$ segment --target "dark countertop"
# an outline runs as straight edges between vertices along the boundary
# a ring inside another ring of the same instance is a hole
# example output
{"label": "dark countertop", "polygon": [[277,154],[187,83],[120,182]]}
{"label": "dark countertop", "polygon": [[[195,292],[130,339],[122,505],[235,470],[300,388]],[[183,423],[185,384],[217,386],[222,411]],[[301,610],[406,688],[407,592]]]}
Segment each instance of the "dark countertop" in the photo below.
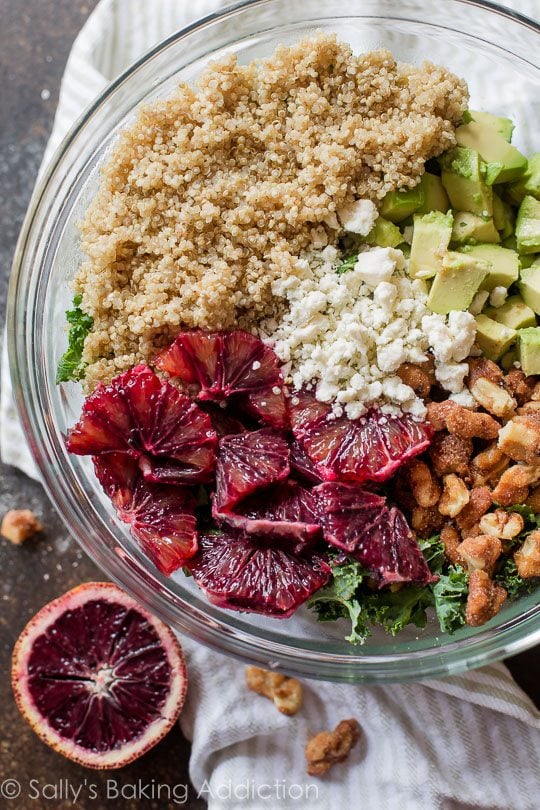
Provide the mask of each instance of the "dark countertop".
{"label": "dark countertop", "polygon": [[[131,766],[115,772],[88,771],[60,757],[41,743],[18,713],[13,700],[8,676],[10,655],[14,642],[28,619],[44,604],[80,582],[103,579],[103,575],[82,553],[61,522],[39,485],[12,468],[1,465],[0,470],[0,516],[10,508],[29,508],[35,511],[45,526],[44,535],[18,548],[0,538],[1,601],[0,618],[0,704],[3,710],[0,722],[0,793],[3,780],[14,779],[21,783],[21,796],[10,805],[23,810],[45,806],[65,810],[74,806],[69,796],[59,794],[66,784],[82,788],[77,806],[94,810],[166,807],[165,799],[136,798],[143,786],[148,796],[162,784],[162,798],[176,786],[177,804],[195,810],[206,806],[189,785],[188,768],[189,744],[183,737],[178,726],[157,747]],[[15,243],[53,120],[61,77],[72,41],[86,18],[96,4],[95,0],[0,0],[0,85],[3,89],[0,113],[0,206],[2,229],[0,248],[0,301],[5,302],[9,269]],[[540,647],[506,661],[516,679],[539,704],[540,696],[537,677]],[[49,792],[50,802],[35,797],[40,788]],[[117,798],[123,787],[126,799]],[[96,799],[89,789],[95,784]],[[109,794],[107,798],[107,780],[111,780]]]}

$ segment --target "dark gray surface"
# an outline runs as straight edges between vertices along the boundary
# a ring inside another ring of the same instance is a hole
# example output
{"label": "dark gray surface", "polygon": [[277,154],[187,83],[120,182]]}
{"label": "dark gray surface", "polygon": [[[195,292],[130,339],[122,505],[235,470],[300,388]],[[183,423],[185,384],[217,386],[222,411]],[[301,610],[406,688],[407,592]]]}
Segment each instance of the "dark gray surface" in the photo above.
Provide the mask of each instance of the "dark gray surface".
{"label": "dark gray surface", "polygon": [[[102,574],[84,557],[68,534],[39,486],[15,470],[0,465],[0,515],[11,508],[31,508],[37,513],[46,528],[43,536],[19,549],[0,538],[1,603],[0,610],[0,787],[4,779],[19,779],[22,789],[21,797],[9,805],[0,798],[0,807],[32,808],[36,807],[73,808],[70,797],[47,801],[28,798],[32,778],[42,787],[52,782],[58,792],[66,779],[76,788],[83,785],[78,806],[90,810],[165,807],[165,800],[106,798],[106,780],[111,778],[133,795],[139,779],[148,793],[159,784],[171,787],[178,785],[177,796],[182,799],[184,787],[189,784],[187,769],[189,746],[177,728],[151,752],[136,763],[120,771],[105,774],[80,768],[59,756],[42,744],[20,716],[14,704],[9,683],[9,659],[14,642],[26,622],[46,602],[81,582],[103,578]],[[9,267],[17,236],[51,127],[57,100],[60,79],[72,41],[97,0],[0,0],[0,86],[2,90],[0,112],[0,301],[5,302]],[[539,649],[521,654],[507,662],[519,683],[539,702],[538,671]],[[181,805],[194,810],[205,806],[191,788],[189,798]],[[94,784],[98,798],[92,798],[89,787]]]}

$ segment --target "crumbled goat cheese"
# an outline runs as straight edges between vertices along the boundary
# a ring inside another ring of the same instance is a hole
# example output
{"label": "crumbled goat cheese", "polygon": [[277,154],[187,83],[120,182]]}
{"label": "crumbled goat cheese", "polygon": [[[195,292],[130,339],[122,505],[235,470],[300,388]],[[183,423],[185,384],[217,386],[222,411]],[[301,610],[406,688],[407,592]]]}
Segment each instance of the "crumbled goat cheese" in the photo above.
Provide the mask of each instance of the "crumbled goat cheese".
{"label": "crumbled goat cheese", "polygon": [[261,324],[260,335],[274,350],[282,362],[284,375],[292,388],[313,387],[318,400],[332,405],[336,417],[344,412],[350,418],[359,418],[370,405],[378,404],[392,412],[397,407],[419,418],[425,417],[425,406],[412,390],[395,373],[404,362],[421,363],[427,360],[427,351],[432,348],[441,384],[454,393],[461,391],[468,366],[463,362],[474,339],[474,318],[466,313],[451,313],[448,317],[431,315],[426,305],[427,297],[425,281],[410,278],[406,272],[406,262],[401,251],[389,248],[375,248],[362,251],[354,267],[341,275],[335,272],[340,262],[336,248],[328,246],[321,252],[314,252],[299,261],[296,274],[276,280],[272,286],[273,295],[287,300],[288,308],[281,321],[267,320]]}
{"label": "crumbled goat cheese", "polygon": [[496,308],[501,307],[504,303],[508,295],[507,287],[502,286],[496,286],[491,292],[489,298],[490,305]]}
{"label": "crumbled goat cheese", "polygon": [[489,297],[489,291],[483,290],[479,290],[475,295],[468,310],[471,315],[475,316],[481,313]]}
{"label": "crumbled goat cheese", "polygon": [[449,399],[464,407],[475,411],[478,407],[478,405],[472,394],[470,392],[468,388],[463,388],[463,390],[457,393],[452,393],[449,395]]}
{"label": "crumbled goat cheese", "polygon": [[374,203],[368,199],[360,199],[344,205],[338,211],[338,216],[344,229],[349,232],[365,236],[371,231],[378,216],[378,210]]}

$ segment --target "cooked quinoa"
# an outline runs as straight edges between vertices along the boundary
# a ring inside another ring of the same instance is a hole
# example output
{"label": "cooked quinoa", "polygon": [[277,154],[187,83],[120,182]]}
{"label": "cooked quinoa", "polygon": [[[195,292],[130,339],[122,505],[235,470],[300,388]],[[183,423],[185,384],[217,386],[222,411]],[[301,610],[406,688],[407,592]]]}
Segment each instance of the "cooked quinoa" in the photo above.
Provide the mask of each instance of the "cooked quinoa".
{"label": "cooked quinoa", "polygon": [[284,301],[272,297],[271,282],[297,271],[298,257],[315,245],[335,244],[340,232],[334,211],[352,199],[365,198],[378,202],[388,191],[415,185],[427,159],[440,154],[455,144],[454,130],[468,104],[466,84],[444,68],[427,63],[420,68],[395,62],[390,52],[381,50],[355,56],[348,45],[338,42],[334,36],[321,35],[288,47],[279,46],[271,58],[240,67],[233,55],[209,66],[194,88],[182,83],[171,97],[143,109],[134,124],[121,135],[102,172],[100,187],[81,227],[83,249],[87,257],[76,276],[75,289],[83,294],[83,308],[94,317],[94,325],[85,342],[86,384],[89,388],[142,360],[149,360],[157,349],[171,340],[180,327],[199,327],[212,330],[235,327],[251,328],[263,318],[278,316]]}

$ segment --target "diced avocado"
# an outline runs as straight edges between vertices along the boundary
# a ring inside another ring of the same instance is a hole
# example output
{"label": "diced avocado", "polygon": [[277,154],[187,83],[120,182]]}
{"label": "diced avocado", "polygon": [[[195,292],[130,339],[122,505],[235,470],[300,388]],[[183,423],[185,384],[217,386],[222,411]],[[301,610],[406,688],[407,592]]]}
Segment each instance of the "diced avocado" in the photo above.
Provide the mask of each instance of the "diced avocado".
{"label": "diced avocado", "polygon": [[514,126],[513,122],[508,118],[496,116],[491,113],[471,110],[467,110],[463,115],[463,119],[466,124],[473,120],[482,125],[494,129],[505,141],[510,142],[513,134]]}
{"label": "diced avocado", "polygon": [[537,259],[529,268],[522,268],[520,275],[519,290],[524,301],[535,313],[540,314],[540,259]]}
{"label": "diced avocado", "polygon": [[480,158],[479,153],[471,149],[456,147],[444,155],[440,159],[442,183],[448,195],[453,208],[462,211],[466,211],[479,216],[490,217],[493,211],[492,188],[485,183],[482,175]]}
{"label": "diced avocado", "polygon": [[406,259],[410,258],[411,247],[410,246],[407,242],[401,242],[397,247],[397,249],[401,251]]}
{"label": "diced avocado", "polygon": [[423,215],[414,214],[414,225],[410,256],[409,273],[412,277],[431,278],[441,269],[443,257],[448,249],[452,231],[452,223],[453,219],[451,213],[445,214],[439,211],[433,211]]}
{"label": "diced avocado", "polygon": [[476,318],[477,333],[476,340],[483,354],[490,360],[496,361],[506,353],[510,347],[515,342],[517,335],[517,331],[502,324],[483,314],[479,314]]}
{"label": "diced avocado", "polygon": [[492,164],[502,164],[492,182],[501,183],[511,182],[518,179],[525,173],[527,166],[527,158],[492,128],[474,120],[455,129],[457,145],[477,151],[485,163]]}
{"label": "diced avocado", "polygon": [[381,216],[394,223],[399,223],[416,211],[423,204],[424,196],[421,182],[412,189],[404,189],[390,192],[384,197],[380,211]]}
{"label": "diced avocado", "polygon": [[528,254],[540,252],[540,200],[536,200],[533,196],[528,195],[524,197],[518,212],[515,230],[518,250],[520,254]]}
{"label": "diced avocado", "polygon": [[502,324],[512,329],[518,330],[524,328],[532,326],[536,326],[536,317],[534,312],[523,300],[520,295],[513,295],[508,298],[502,306],[498,307],[489,307],[484,310],[485,315]]}
{"label": "diced avocado", "polygon": [[532,266],[537,258],[537,254],[527,254],[529,255],[519,254],[521,269],[524,269]]}
{"label": "diced avocado", "polygon": [[507,202],[502,200],[495,192],[493,195],[493,219],[496,229],[501,233],[501,237],[503,240],[513,234],[515,223],[515,215],[513,209]]}
{"label": "diced avocado", "polygon": [[498,286],[503,286],[507,288],[514,282],[518,280],[520,267],[518,254],[514,251],[504,248],[499,245],[487,244],[479,244],[474,246],[463,246],[462,252],[488,262],[490,266],[488,275],[482,283],[481,288],[487,290],[491,290]]}
{"label": "diced avocado", "polygon": [[[519,255],[520,264],[522,269],[531,266],[534,262],[536,258],[536,254],[530,254],[526,255],[520,254]],[[502,246],[512,250],[517,251],[517,242],[514,234],[503,239]]]}
{"label": "diced avocado", "polygon": [[523,199],[526,195],[530,195],[540,200],[540,151],[529,157],[526,173],[520,179],[508,185],[505,192],[508,199],[513,205],[520,205]]}
{"label": "diced avocado", "polygon": [[454,218],[451,241],[459,244],[496,243],[500,242],[501,238],[499,233],[495,227],[493,219],[480,217],[467,211],[458,211],[454,213]]}
{"label": "diced avocado", "polygon": [[368,244],[383,247],[396,247],[402,242],[403,238],[399,228],[393,223],[383,217],[379,216],[372,229],[366,237],[364,241]]}
{"label": "diced avocado", "polygon": [[441,268],[434,279],[428,296],[427,305],[431,311],[440,314],[445,314],[453,310],[467,310],[482,282],[489,272],[489,266],[488,262],[458,252],[448,251],[443,259]]}
{"label": "diced avocado", "polygon": [[517,347],[518,351],[518,359],[521,365],[522,370],[526,376],[540,374],[540,327],[531,327],[519,330]]}
{"label": "diced avocado", "polygon": [[439,176],[426,172],[422,176],[420,185],[421,185],[424,197],[423,203],[416,211],[416,213],[428,213],[431,211],[439,211],[446,213],[450,207],[450,201]]}

